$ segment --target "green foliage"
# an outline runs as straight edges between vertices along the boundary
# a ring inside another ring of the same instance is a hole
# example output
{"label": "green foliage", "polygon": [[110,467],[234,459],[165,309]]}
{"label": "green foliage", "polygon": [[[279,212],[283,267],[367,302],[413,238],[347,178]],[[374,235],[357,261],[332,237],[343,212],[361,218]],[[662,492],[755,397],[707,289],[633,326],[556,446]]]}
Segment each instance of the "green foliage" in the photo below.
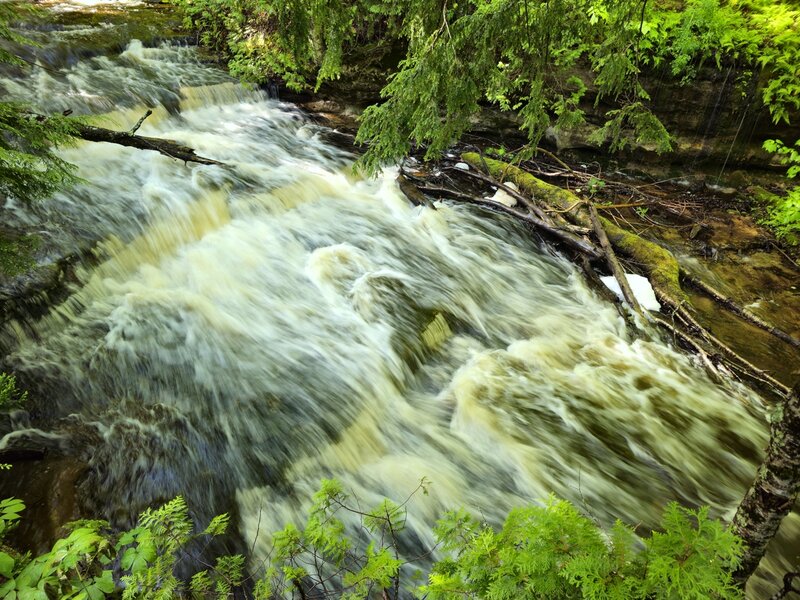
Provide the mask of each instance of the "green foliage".
{"label": "green foliage", "polygon": [[[425,146],[427,158],[433,157],[462,135],[483,103],[490,102],[507,111],[516,111],[533,148],[549,126],[568,130],[583,123],[582,105],[590,87],[598,104],[602,99],[616,104],[595,139],[617,151],[635,140],[663,153],[671,149],[669,134],[648,108],[649,94],[638,81],[641,71],[666,66],[674,77],[689,82],[705,63],[721,69],[735,63],[754,73],[762,71],[762,96],[775,121],[788,121],[789,110],[800,108],[800,81],[796,76],[800,61],[800,9],[790,3],[761,0],[689,0],[682,2],[627,0],[568,0],[538,1],[486,0],[451,3],[429,0],[356,0],[347,3],[264,0],[172,0],[184,9],[187,25],[196,29],[202,42],[224,54],[233,73],[258,82],[281,76],[289,87],[297,89],[339,77],[358,45],[376,41],[406,50],[382,92],[383,102],[365,110],[357,140],[370,146],[361,163],[370,171],[409,152],[415,146]],[[578,78],[576,74],[587,63],[592,71]]]}
{"label": "green foliage", "polygon": [[[9,600],[31,600],[55,597],[62,599],[87,600],[98,600],[105,598],[115,590],[112,570],[105,568],[111,561],[111,545],[107,531],[103,531],[100,522],[93,522],[91,526],[75,528],[66,538],[57,541],[50,552],[34,558],[7,552],[0,552],[0,597]],[[14,520],[18,519],[19,513],[24,507],[21,502],[13,500],[16,504],[16,510],[12,515]]]}
{"label": "green foliage", "polygon": [[25,105],[15,103],[1,102],[0,107],[0,193],[26,201],[49,195],[75,181],[74,168],[56,155],[52,150],[53,146],[66,144],[71,140],[72,126],[68,119],[61,117],[44,117],[30,113]]}
{"label": "green foliage", "polygon": [[35,261],[33,257],[33,252],[41,245],[41,238],[34,235],[25,235],[21,236],[11,235],[4,235],[0,232],[0,274],[11,275],[11,276],[19,274],[35,266]]}
{"label": "green foliage", "polygon": [[[499,600],[522,598],[561,599],[726,599],[743,598],[730,578],[741,553],[740,543],[721,523],[708,519],[708,509],[689,510],[672,503],[666,508],[660,530],[641,540],[631,528],[617,522],[608,532],[578,512],[571,503],[551,497],[544,505],[514,508],[499,531],[463,510],[449,512],[434,529],[441,560],[434,562],[426,584],[415,588],[412,578],[401,583],[401,571],[408,564],[399,556],[398,547],[405,526],[407,502],[419,491],[428,492],[426,480],[400,505],[386,499],[371,510],[361,511],[336,480],[325,480],[314,498],[303,529],[290,524],[274,535],[270,562],[265,573],[254,585],[246,586],[245,558],[240,555],[218,557],[212,566],[193,575],[188,583],[175,578],[174,568],[191,541],[226,532],[228,515],[216,516],[202,533],[194,534],[186,503],[179,497],[161,507],[143,512],[135,529],[114,535],[103,521],[76,521],[67,537],[42,556],[30,559],[0,545],[0,599],[17,600],[57,598],[91,600],[120,596],[125,599],[169,599],[187,597],[199,600],[231,598],[235,590],[252,590],[253,598],[260,600],[315,593],[350,600],[363,600],[374,597],[397,600],[402,583],[405,590],[432,600],[478,599]],[[0,537],[15,525],[24,506],[18,499],[0,501]],[[349,531],[340,517],[346,514],[356,518],[359,526]]]}
{"label": "green foliage", "polygon": [[790,244],[797,245],[800,241],[800,187],[796,186],[787,192],[786,196],[782,197],[778,202],[768,208],[769,213],[769,217],[762,221],[774,229],[778,238]]}
{"label": "green foliage", "polygon": [[24,503],[20,500],[13,498],[0,500],[0,541],[4,538],[5,534],[16,526],[21,513],[25,507]]}
{"label": "green foliage", "polygon": [[[791,244],[800,244],[800,186],[793,186],[784,197],[778,198],[767,207],[768,215],[762,222],[775,230],[777,236],[784,241]],[[780,157],[782,164],[788,166],[787,177],[793,180],[800,172],[800,140],[797,140],[793,146],[788,145],[779,140],[767,140],[762,147],[769,152],[775,153]]]}
{"label": "green foliage", "polygon": [[592,197],[601,191],[606,187],[606,182],[603,180],[592,176],[587,184],[587,190],[591,197]]}
{"label": "green foliage", "polygon": [[[243,580],[244,556],[226,556],[218,558],[213,568],[196,574],[188,584],[177,579],[173,572],[178,559],[190,541],[224,533],[229,520],[227,515],[216,516],[203,533],[195,534],[184,500],[179,497],[157,509],[145,511],[141,516],[137,528],[118,534],[112,533],[105,521],[79,521],[70,525],[67,537],[56,542],[51,551],[35,558],[20,554],[0,545],[0,598],[7,600],[46,600],[50,598],[69,600],[96,600],[113,597],[148,600],[169,600],[189,594],[198,599],[227,599]],[[17,524],[25,504],[14,498],[0,501],[0,539]]]}
{"label": "green foliage", "polygon": [[[28,201],[51,194],[75,181],[74,168],[53,153],[53,147],[69,143],[73,129],[70,119],[60,116],[46,117],[32,113],[26,105],[18,103],[0,102],[0,194],[12,196],[23,201]],[[22,5],[6,1],[0,1],[0,56],[0,63],[24,64],[8,47],[31,42],[15,32],[11,25],[18,17]]]}
{"label": "green foliage", "polygon": [[719,523],[708,519],[707,509],[692,511],[670,503],[662,520],[663,532],[656,532],[641,545],[634,531],[618,522],[607,535],[566,501],[551,498],[545,506],[513,509],[501,530],[497,531],[462,511],[449,513],[437,526],[435,533],[448,557],[434,565],[427,584],[419,590],[433,600],[473,597],[499,600],[523,597],[549,599],[601,599],[741,598],[741,593],[732,582],[729,569],[737,564],[741,551],[739,541]]}
{"label": "green foliage", "polygon": [[763,145],[764,149],[769,152],[778,154],[781,158],[781,164],[788,165],[787,178],[795,178],[800,172],[800,139],[798,139],[793,146],[787,145],[780,140],[766,140]]}
{"label": "green foliage", "polygon": [[[372,590],[385,590],[389,597],[396,597],[396,591],[399,587],[399,570],[404,563],[397,554],[397,536],[404,530],[406,515],[405,504],[398,505],[386,499],[371,510],[363,512],[347,504],[348,498],[338,481],[324,479],[320,491],[315,495],[305,527],[301,529],[290,523],[274,536],[274,553],[271,567],[256,586],[256,598],[265,600],[275,594],[291,594],[293,590],[318,589],[324,591],[335,590],[337,595],[350,600],[369,597]],[[374,537],[364,552],[346,534],[344,522],[336,516],[340,511],[355,515],[361,520],[361,526]],[[424,491],[427,484],[424,479],[417,489]]]}
{"label": "green foliage", "polygon": [[[224,535],[229,521],[228,515],[221,515],[214,518],[202,533],[194,534],[186,503],[181,496],[156,509],[148,509],[140,517],[138,526],[120,536],[114,548],[121,557],[120,567],[127,573],[120,578],[125,588],[121,598],[130,599],[167,600],[181,595],[186,585],[174,575],[175,567],[183,549],[192,541],[201,537]],[[228,598],[232,589],[240,585],[243,577],[244,557],[238,556],[219,557],[214,568],[196,573],[189,583],[189,591],[195,598]]]}
{"label": "green foliage", "polygon": [[[19,3],[7,0],[3,0],[0,4],[0,38],[12,44],[23,44],[28,43],[27,39],[15,31],[11,24],[19,19],[22,11],[32,12],[34,10],[32,6]],[[5,46],[0,46],[0,63],[4,63],[16,65],[21,65],[25,63],[22,60]]]}
{"label": "green foliage", "polygon": [[[259,83],[279,75],[292,88],[315,85],[340,76],[346,59],[358,45],[374,40],[406,49],[406,53],[381,94],[386,101],[365,111],[357,140],[370,145],[362,164],[372,170],[407,153],[413,145],[425,145],[429,158],[448,146],[464,132],[483,101],[493,102],[505,110],[518,110],[533,147],[549,125],[567,129],[584,122],[580,104],[589,86],[570,70],[588,56],[595,66],[597,99],[608,95],[625,103],[647,96],[635,80],[639,70],[631,53],[638,33],[632,23],[641,0],[561,0],[546,3],[497,0],[451,4],[421,0],[394,2],[359,0],[344,4],[320,0],[312,2],[253,0],[224,3],[217,0],[173,0],[184,9],[187,25],[198,31],[200,41],[224,54],[233,73]],[[651,127],[636,132],[639,137],[662,132]]]}
{"label": "green foliage", "polygon": [[0,410],[20,407],[27,399],[27,392],[20,392],[17,387],[16,378],[12,375],[5,373],[0,373]]}
{"label": "green foliage", "polygon": [[601,143],[608,142],[612,151],[622,150],[633,141],[644,144],[651,143],[655,144],[655,150],[660,153],[671,150],[670,136],[660,121],[642,103],[637,101],[617,110],[607,112],[608,121],[588,138],[590,142]]}

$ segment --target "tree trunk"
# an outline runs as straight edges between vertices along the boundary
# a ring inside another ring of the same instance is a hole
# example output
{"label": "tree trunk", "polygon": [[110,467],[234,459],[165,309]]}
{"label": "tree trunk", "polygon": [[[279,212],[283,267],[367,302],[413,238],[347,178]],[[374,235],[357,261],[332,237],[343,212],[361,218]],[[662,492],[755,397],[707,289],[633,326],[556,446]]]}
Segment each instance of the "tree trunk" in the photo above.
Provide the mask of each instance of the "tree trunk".
{"label": "tree trunk", "polygon": [[732,531],[743,540],[745,549],[740,567],[734,574],[735,579],[743,585],[756,569],[766,550],[767,545],[777,532],[782,520],[792,509],[800,489],[800,384],[797,384],[788,397],[778,408],[772,422],[769,444],[766,455],[753,484],[738,508],[731,526]]}

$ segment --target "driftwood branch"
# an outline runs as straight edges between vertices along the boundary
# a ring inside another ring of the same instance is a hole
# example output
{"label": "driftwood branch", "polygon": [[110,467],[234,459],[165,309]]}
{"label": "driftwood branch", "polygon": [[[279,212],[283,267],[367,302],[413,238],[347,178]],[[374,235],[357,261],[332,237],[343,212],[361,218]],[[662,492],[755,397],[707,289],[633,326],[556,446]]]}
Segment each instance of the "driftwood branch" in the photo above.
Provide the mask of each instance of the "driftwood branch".
{"label": "driftwood branch", "polygon": [[[76,136],[87,141],[112,143],[144,150],[156,151],[166,156],[184,161],[207,165],[223,165],[221,162],[199,156],[191,148],[172,140],[135,135],[131,132],[123,132],[82,124],[75,123],[74,128]],[[138,128],[139,122],[133,131]]]}
{"label": "driftwood branch", "polygon": [[153,112],[150,108],[145,113],[137,122],[128,133],[131,135],[135,134],[142,125],[147,118],[153,114]]}
{"label": "driftwood branch", "polygon": [[[135,135],[136,131],[140,128],[146,118],[153,113],[149,108],[129,132],[122,132],[76,122],[71,123],[71,134],[75,137],[88,141],[112,143],[144,150],[155,151],[167,156],[188,162],[209,165],[224,165],[224,163],[199,156],[191,148],[172,140]],[[50,118],[46,115],[29,112],[31,118],[43,123]],[[71,114],[72,110],[67,110],[62,113],[65,117]]]}
{"label": "driftwood branch", "polygon": [[[597,259],[602,257],[602,252],[589,241],[540,218],[530,212],[526,213],[498,202],[444,188],[424,187],[419,188],[405,177],[398,181],[401,189],[414,204],[420,204],[419,199],[415,200],[417,194],[421,194],[420,189],[470,203],[482,206],[508,214],[540,230],[559,241],[568,247],[592,258]],[[416,192],[409,192],[408,185],[413,187]]]}
{"label": "driftwood branch", "polygon": [[659,317],[651,317],[653,321],[664,329],[671,332],[676,340],[678,339],[698,356],[705,367],[708,373],[717,383],[721,383],[719,373],[719,371],[712,362],[707,353],[700,343],[673,323]]}
{"label": "driftwood branch", "polygon": [[766,331],[784,342],[797,348],[800,348],[800,340],[792,336],[780,329],[766,322],[747,309],[739,305],[708,284],[694,277],[688,276],[683,277],[692,285],[748,322]]}
{"label": "driftwood branch", "polygon": [[644,314],[629,284],[624,270],[620,264],[610,243],[599,217],[596,209],[593,204],[588,203],[588,210],[596,235],[605,254],[606,260],[612,273],[617,281],[619,285],[625,300],[634,312],[644,316]]}

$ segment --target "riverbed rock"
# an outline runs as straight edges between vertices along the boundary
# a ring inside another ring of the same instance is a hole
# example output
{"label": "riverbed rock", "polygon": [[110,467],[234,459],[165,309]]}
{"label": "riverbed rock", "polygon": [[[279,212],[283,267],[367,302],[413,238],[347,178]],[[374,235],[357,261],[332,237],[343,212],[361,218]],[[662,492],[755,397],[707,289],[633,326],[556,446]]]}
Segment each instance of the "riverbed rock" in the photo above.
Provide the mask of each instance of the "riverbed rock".
{"label": "riverbed rock", "polygon": [[710,229],[710,244],[720,250],[728,250],[735,249],[736,251],[747,250],[764,247],[768,239],[767,232],[757,225],[750,216],[733,214],[722,214],[722,211],[718,211],[710,216],[706,223]]}
{"label": "riverbed rock", "polygon": [[15,497],[24,501],[26,507],[19,525],[6,540],[14,547],[37,554],[48,551],[54,542],[65,534],[63,525],[82,517],[79,506],[77,490],[81,480],[88,468],[86,464],[76,459],[67,457],[48,457],[43,460],[21,461],[14,463],[11,470],[0,472],[0,497]]}

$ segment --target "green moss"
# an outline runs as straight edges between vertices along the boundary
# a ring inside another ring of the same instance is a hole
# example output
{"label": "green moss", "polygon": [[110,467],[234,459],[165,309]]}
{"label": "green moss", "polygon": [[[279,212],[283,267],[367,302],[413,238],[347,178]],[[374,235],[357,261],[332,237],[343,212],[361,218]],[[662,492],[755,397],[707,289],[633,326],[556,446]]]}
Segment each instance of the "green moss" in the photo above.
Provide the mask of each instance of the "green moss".
{"label": "green moss", "polygon": [[16,237],[0,235],[0,274],[11,276],[18,275],[35,266],[35,261],[32,254],[41,246],[41,238],[33,235],[25,235],[20,237]]}
{"label": "green moss", "polygon": [[[674,256],[667,250],[657,244],[621,228],[605,218],[600,219],[611,243],[618,252],[626,256],[638,264],[648,276],[654,288],[675,302],[679,303],[688,300],[679,283],[680,268]],[[461,158],[469,164],[481,170],[488,169],[489,174],[497,180],[512,181],[534,198],[544,199],[548,204],[561,211],[574,208],[584,202],[581,198],[569,191],[542,181],[530,174],[510,164],[473,153],[464,153]],[[584,227],[592,227],[588,212],[584,209],[578,208],[569,213],[569,217],[577,224]]]}
{"label": "green moss", "polygon": [[771,206],[780,201],[780,196],[773,193],[760,186],[753,186],[747,189],[747,190],[756,202],[765,206]]}
{"label": "green moss", "polygon": [[679,303],[688,300],[680,285],[680,270],[679,265],[672,253],[657,244],[619,227],[607,219],[601,217],[602,224],[605,229],[610,242],[618,252],[627,256],[641,265],[648,275],[654,288],[665,294],[672,300]]}
{"label": "green moss", "polygon": [[[546,198],[548,203],[562,211],[571,207],[577,202],[581,202],[580,198],[568,191],[540,180],[529,173],[505,162],[486,157],[482,157],[477,153],[471,152],[462,154],[462,159],[469,164],[480,170],[488,170],[489,174],[499,181],[510,181],[528,192],[535,199],[539,197]],[[578,219],[581,226],[590,226],[588,215],[579,214]]]}
{"label": "green moss", "polygon": [[747,190],[755,201],[756,205],[755,217],[760,224],[770,227],[774,232],[777,238],[786,244],[793,246],[800,245],[800,186],[790,189],[785,196],[779,196],[759,186],[752,186]]}

